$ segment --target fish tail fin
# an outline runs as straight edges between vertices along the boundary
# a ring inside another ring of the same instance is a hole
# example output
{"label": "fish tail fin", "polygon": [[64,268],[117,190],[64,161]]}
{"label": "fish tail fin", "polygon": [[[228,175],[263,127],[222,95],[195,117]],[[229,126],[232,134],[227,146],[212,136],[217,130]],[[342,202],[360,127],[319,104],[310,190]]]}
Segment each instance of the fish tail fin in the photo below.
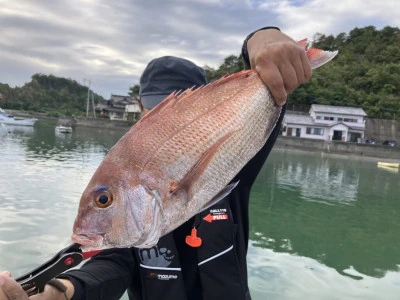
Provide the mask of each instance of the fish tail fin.
{"label": "fish tail fin", "polygon": [[306,49],[308,40],[309,39],[305,38],[304,39],[297,42],[305,51]]}
{"label": "fish tail fin", "polygon": [[315,69],[323,65],[333,59],[338,53],[338,51],[327,51],[315,48],[311,48],[307,50],[307,42],[308,42],[307,38],[304,39],[297,42],[304,50],[305,50],[311,65],[311,69]]}
{"label": "fish tail fin", "polygon": [[315,69],[323,65],[333,59],[338,53],[338,51],[327,51],[314,48],[311,48],[306,51],[306,53],[310,61],[311,69]]}

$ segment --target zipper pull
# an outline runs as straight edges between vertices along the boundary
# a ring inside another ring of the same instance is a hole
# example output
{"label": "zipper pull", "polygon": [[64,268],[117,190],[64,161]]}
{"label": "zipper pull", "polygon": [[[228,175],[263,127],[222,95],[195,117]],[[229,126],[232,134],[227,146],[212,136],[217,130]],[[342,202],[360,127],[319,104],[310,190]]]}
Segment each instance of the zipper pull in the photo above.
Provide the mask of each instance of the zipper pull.
{"label": "zipper pull", "polygon": [[197,230],[196,228],[192,228],[191,233],[191,235],[186,236],[185,240],[187,245],[192,246],[190,247],[196,248],[200,247],[202,244],[202,240],[201,238],[197,236]]}

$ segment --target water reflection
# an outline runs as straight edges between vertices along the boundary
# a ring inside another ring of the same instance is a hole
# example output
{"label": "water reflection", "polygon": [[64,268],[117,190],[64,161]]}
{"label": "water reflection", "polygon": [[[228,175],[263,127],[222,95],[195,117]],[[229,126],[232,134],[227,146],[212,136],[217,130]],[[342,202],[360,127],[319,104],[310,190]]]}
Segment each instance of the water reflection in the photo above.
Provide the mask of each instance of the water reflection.
{"label": "water reflection", "polygon": [[74,129],[73,133],[69,134],[64,134],[56,133],[55,130],[56,123],[48,121],[38,121],[35,126],[37,130],[34,131],[31,139],[27,140],[25,144],[29,153],[29,157],[32,159],[47,159],[64,160],[70,158],[72,152],[87,153],[95,151],[103,153],[105,155],[109,150],[120,138],[126,131],[126,129],[120,129],[106,130],[94,128],[90,128],[78,127]]}
{"label": "water reflection", "polygon": [[351,169],[347,168],[342,164],[333,164],[327,159],[323,159],[317,165],[312,161],[282,161],[281,165],[278,165],[276,171],[277,183],[285,187],[298,188],[302,199],[309,201],[338,202],[350,203],[356,200],[359,182],[359,178],[360,174]]}
{"label": "water reflection", "polygon": [[345,271],[352,268],[361,274],[379,278],[384,276],[387,271],[399,271],[400,259],[399,253],[400,245],[400,224],[398,220],[400,213],[400,179],[398,174],[379,171],[374,162],[325,158],[317,154],[290,154],[286,152],[275,152],[268,161],[255,184],[252,192],[251,215],[251,238],[254,242],[254,246],[271,249],[276,252],[287,253],[313,258],[322,263],[337,270],[341,275],[354,276]]}

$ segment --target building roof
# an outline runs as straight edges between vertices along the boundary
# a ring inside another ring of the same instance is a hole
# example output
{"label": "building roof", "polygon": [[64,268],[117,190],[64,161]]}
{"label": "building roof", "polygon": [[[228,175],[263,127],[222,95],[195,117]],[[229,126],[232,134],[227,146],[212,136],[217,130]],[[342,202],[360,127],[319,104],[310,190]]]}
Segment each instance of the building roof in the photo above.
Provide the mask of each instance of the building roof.
{"label": "building roof", "polygon": [[301,125],[314,125],[315,123],[313,119],[308,115],[303,115],[286,113],[284,117],[284,123],[298,124]]}
{"label": "building roof", "polygon": [[129,104],[135,104],[138,102],[136,98],[135,97],[116,95],[111,95],[111,99],[109,101],[110,105],[114,107],[120,107],[122,108]]}
{"label": "building roof", "polygon": [[328,105],[312,104],[310,111],[313,110],[314,112],[321,113],[325,113],[340,114],[345,115],[364,116],[368,116],[362,108],[353,107],[333,106]]}

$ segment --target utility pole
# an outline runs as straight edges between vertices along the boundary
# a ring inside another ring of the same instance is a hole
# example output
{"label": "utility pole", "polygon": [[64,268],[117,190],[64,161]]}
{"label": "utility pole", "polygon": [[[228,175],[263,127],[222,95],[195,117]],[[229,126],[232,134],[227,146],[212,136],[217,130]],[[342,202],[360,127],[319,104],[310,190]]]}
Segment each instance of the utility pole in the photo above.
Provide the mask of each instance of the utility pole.
{"label": "utility pole", "polygon": [[[86,117],[88,117],[89,111],[89,106],[90,88],[91,80],[88,80],[88,89],[87,102],[86,113]],[[84,79],[84,85],[86,80],[87,79]]]}
{"label": "utility pole", "polygon": [[92,90],[91,94],[92,98],[92,103],[93,113],[93,117],[96,118],[95,108],[94,99],[94,93]]}

